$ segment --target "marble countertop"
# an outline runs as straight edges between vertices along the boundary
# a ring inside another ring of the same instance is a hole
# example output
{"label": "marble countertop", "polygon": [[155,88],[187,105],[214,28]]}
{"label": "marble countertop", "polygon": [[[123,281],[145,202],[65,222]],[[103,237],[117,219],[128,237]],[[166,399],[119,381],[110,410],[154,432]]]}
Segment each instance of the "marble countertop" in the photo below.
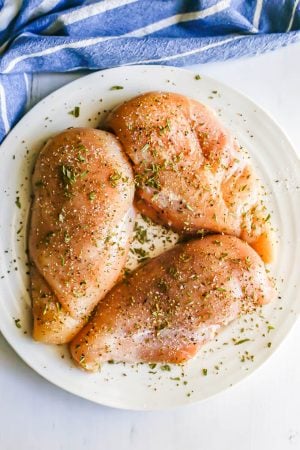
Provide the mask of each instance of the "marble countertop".
{"label": "marble countertop", "polygon": [[[97,405],[64,392],[43,379],[22,362],[0,334],[0,450],[92,450],[96,449],[145,450],[217,449],[222,450],[284,450],[300,448],[300,359],[299,355],[300,325],[299,320],[288,337],[271,359],[249,378],[226,392],[200,404],[166,412],[135,412],[115,410]],[[204,73],[222,81],[244,93],[270,113],[286,132],[300,156],[300,92],[299,88],[300,72],[300,43],[271,53],[247,59],[191,67],[198,72]],[[53,90],[80,75],[77,74],[34,76],[31,95],[31,105]]]}

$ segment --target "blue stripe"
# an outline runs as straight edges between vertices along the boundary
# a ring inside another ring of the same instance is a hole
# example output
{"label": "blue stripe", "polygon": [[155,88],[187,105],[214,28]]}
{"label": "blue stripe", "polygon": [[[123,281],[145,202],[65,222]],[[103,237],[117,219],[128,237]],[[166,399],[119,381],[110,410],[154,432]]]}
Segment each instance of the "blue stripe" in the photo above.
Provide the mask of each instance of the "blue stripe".
{"label": "blue stripe", "polygon": [[[13,125],[15,121],[19,119],[22,111],[26,107],[27,98],[26,85],[24,75],[12,74],[14,75],[1,75],[0,78],[1,83],[6,93],[7,94],[13,91],[14,95],[7,95],[6,96],[7,116],[10,127]],[[29,79],[30,82],[30,76]]]}
{"label": "blue stripe", "polygon": [[[118,4],[113,0],[58,0],[49,12],[40,12],[43,0],[24,0],[17,16],[0,34],[0,45],[9,42],[0,58],[0,82],[5,92],[8,122],[10,127],[20,118],[26,105],[27,97],[24,73],[60,71],[64,72],[79,68],[92,69],[101,69],[126,64],[143,63],[181,65],[217,61],[260,53],[297,41],[300,37],[300,5],[295,9],[295,0],[200,0],[140,0],[126,4],[120,0]],[[72,15],[88,11],[87,7],[102,7],[108,5],[107,9],[77,20],[68,21]],[[0,141],[6,136],[4,111],[0,109]],[[205,17],[187,16],[183,14],[201,12]],[[0,0],[0,22],[5,2]],[[253,25],[260,12],[257,30]],[[138,37],[125,35],[139,31]],[[106,38],[101,42],[93,42],[97,38]],[[48,50],[50,54],[34,55]],[[52,35],[47,30],[55,25]],[[65,45],[53,53],[54,47]],[[144,28],[154,26],[151,30]],[[286,32],[289,26],[292,31]],[[67,24],[63,19],[67,16]]]}
{"label": "blue stripe", "polygon": [[[278,0],[274,6],[273,2],[265,2],[264,13],[261,17],[260,26],[261,31],[267,34],[271,28],[275,32],[285,32],[288,26],[292,12],[295,0]],[[299,8],[298,13],[299,15]]]}

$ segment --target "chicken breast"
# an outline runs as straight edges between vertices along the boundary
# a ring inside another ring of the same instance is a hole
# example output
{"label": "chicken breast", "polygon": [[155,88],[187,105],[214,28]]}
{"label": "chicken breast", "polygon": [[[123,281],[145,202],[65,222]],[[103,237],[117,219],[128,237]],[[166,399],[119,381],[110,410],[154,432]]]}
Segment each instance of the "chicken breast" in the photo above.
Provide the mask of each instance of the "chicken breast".
{"label": "chicken breast", "polygon": [[89,371],[97,370],[100,363],[110,360],[126,362],[155,362],[180,363],[194,356],[201,345],[213,338],[218,330],[236,318],[241,314],[251,312],[258,306],[270,302],[275,294],[274,288],[266,273],[264,265],[258,254],[246,243],[235,237],[222,235],[211,235],[204,238],[179,244],[172,249],[153,259],[132,273],[129,277],[113,288],[98,306],[95,313],[89,322],[79,333],[71,343],[71,353],[77,364]]}
{"label": "chicken breast", "polygon": [[214,112],[203,104],[178,94],[163,92],[150,92],[134,98],[118,107],[107,120],[107,127],[117,135],[134,165],[135,179],[138,197],[137,206],[142,213],[182,234],[195,234],[205,232],[221,232],[239,237],[247,242],[258,252],[265,262],[270,262],[273,257],[273,249],[271,227],[269,222],[270,216],[263,203],[261,183],[258,179],[249,161],[249,157],[219,120]]}
{"label": "chicken breast", "polygon": [[134,182],[131,168],[116,138],[107,132],[84,128],[75,128],[64,131],[48,141],[37,158],[32,180],[33,186],[33,196],[31,220],[29,235],[29,248],[31,264],[31,289],[34,321],[33,334],[35,340],[58,344],[69,342],[85,323],[96,305],[112,287],[118,278],[125,263],[132,231],[134,213],[132,205],[134,193]]}

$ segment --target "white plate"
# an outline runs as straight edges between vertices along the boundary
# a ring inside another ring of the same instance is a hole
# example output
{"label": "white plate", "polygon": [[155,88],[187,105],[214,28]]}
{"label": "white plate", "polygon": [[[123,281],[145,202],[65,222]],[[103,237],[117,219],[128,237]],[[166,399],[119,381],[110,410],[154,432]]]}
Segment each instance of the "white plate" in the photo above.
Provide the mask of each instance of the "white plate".
{"label": "white plate", "polygon": [[[247,98],[221,83],[206,77],[196,80],[193,72],[168,67],[150,66],[131,66],[118,68],[91,74],[60,89],[39,103],[20,121],[1,146],[0,191],[2,218],[0,228],[0,250],[1,254],[0,277],[0,328],[7,340],[21,357],[37,372],[51,382],[70,392],[98,403],[127,409],[162,409],[203,400],[237,383],[260,366],[278,346],[287,334],[295,321],[300,308],[296,298],[299,294],[300,236],[297,231],[300,221],[300,163],[285,135],[268,115]],[[70,126],[98,126],[106,110],[139,93],[151,90],[167,90],[181,93],[201,101],[215,108],[223,120],[231,129],[242,145],[248,149],[268,191],[273,223],[278,229],[278,257],[271,269],[272,274],[276,277],[281,299],[264,308],[261,314],[239,319],[218,335],[215,341],[204,346],[196,358],[183,366],[172,366],[170,371],[163,371],[160,364],[153,370],[147,365],[130,366],[122,364],[104,365],[100,373],[89,375],[82,372],[73,366],[65,347],[47,346],[34,342],[30,335],[31,326],[30,299],[27,291],[28,281],[25,253],[26,245],[26,226],[30,202],[30,175],[35,155],[48,137]],[[77,119],[68,113],[76,106],[80,106],[80,115]],[[233,344],[232,338],[250,340],[237,346]],[[114,85],[124,86],[123,90],[109,90]],[[18,196],[21,204],[21,209],[15,203]],[[203,375],[202,368],[207,369],[207,376]]]}

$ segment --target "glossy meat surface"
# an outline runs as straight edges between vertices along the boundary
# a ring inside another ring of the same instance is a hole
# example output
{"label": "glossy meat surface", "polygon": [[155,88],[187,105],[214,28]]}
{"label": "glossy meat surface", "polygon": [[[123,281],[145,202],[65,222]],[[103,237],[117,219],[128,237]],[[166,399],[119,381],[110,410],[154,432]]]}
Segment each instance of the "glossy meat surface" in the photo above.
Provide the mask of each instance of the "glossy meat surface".
{"label": "glossy meat surface", "polygon": [[150,92],[134,98],[118,107],[108,118],[107,127],[117,135],[125,150],[134,164],[135,180],[138,190],[137,206],[142,213],[182,234],[190,234],[195,235],[204,231],[225,233],[239,237],[249,243],[258,252],[265,262],[270,262],[273,257],[273,249],[271,227],[269,222],[270,216],[263,203],[263,190],[246,153],[219,120],[214,111],[202,104],[179,94],[160,92]]}
{"label": "glossy meat surface", "polygon": [[79,333],[71,343],[71,352],[74,360],[86,370],[96,370],[102,362],[113,360],[117,362],[159,362],[180,363],[194,356],[200,346],[214,337],[216,332],[243,313],[252,312],[256,307],[271,301],[275,294],[273,286],[266,273],[263,262],[256,252],[246,243],[235,237],[220,235],[213,235],[179,244],[172,249],[149,261],[112,289],[98,306],[90,321]]}
{"label": "glossy meat surface", "polygon": [[36,340],[51,343],[67,343],[84,324],[95,306],[114,284],[118,278],[125,263],[132,231],[134,214],[132,204],[134,193],[134,185],[132,171],[119,143],[114,136],[107,132],[85,128],[73,128],[65,131],[49,140],[38,156],[32,179],[34,195],[29,236],[29,246],[31,265],[31,289],[33,304],[34,327],[33,334]]}

